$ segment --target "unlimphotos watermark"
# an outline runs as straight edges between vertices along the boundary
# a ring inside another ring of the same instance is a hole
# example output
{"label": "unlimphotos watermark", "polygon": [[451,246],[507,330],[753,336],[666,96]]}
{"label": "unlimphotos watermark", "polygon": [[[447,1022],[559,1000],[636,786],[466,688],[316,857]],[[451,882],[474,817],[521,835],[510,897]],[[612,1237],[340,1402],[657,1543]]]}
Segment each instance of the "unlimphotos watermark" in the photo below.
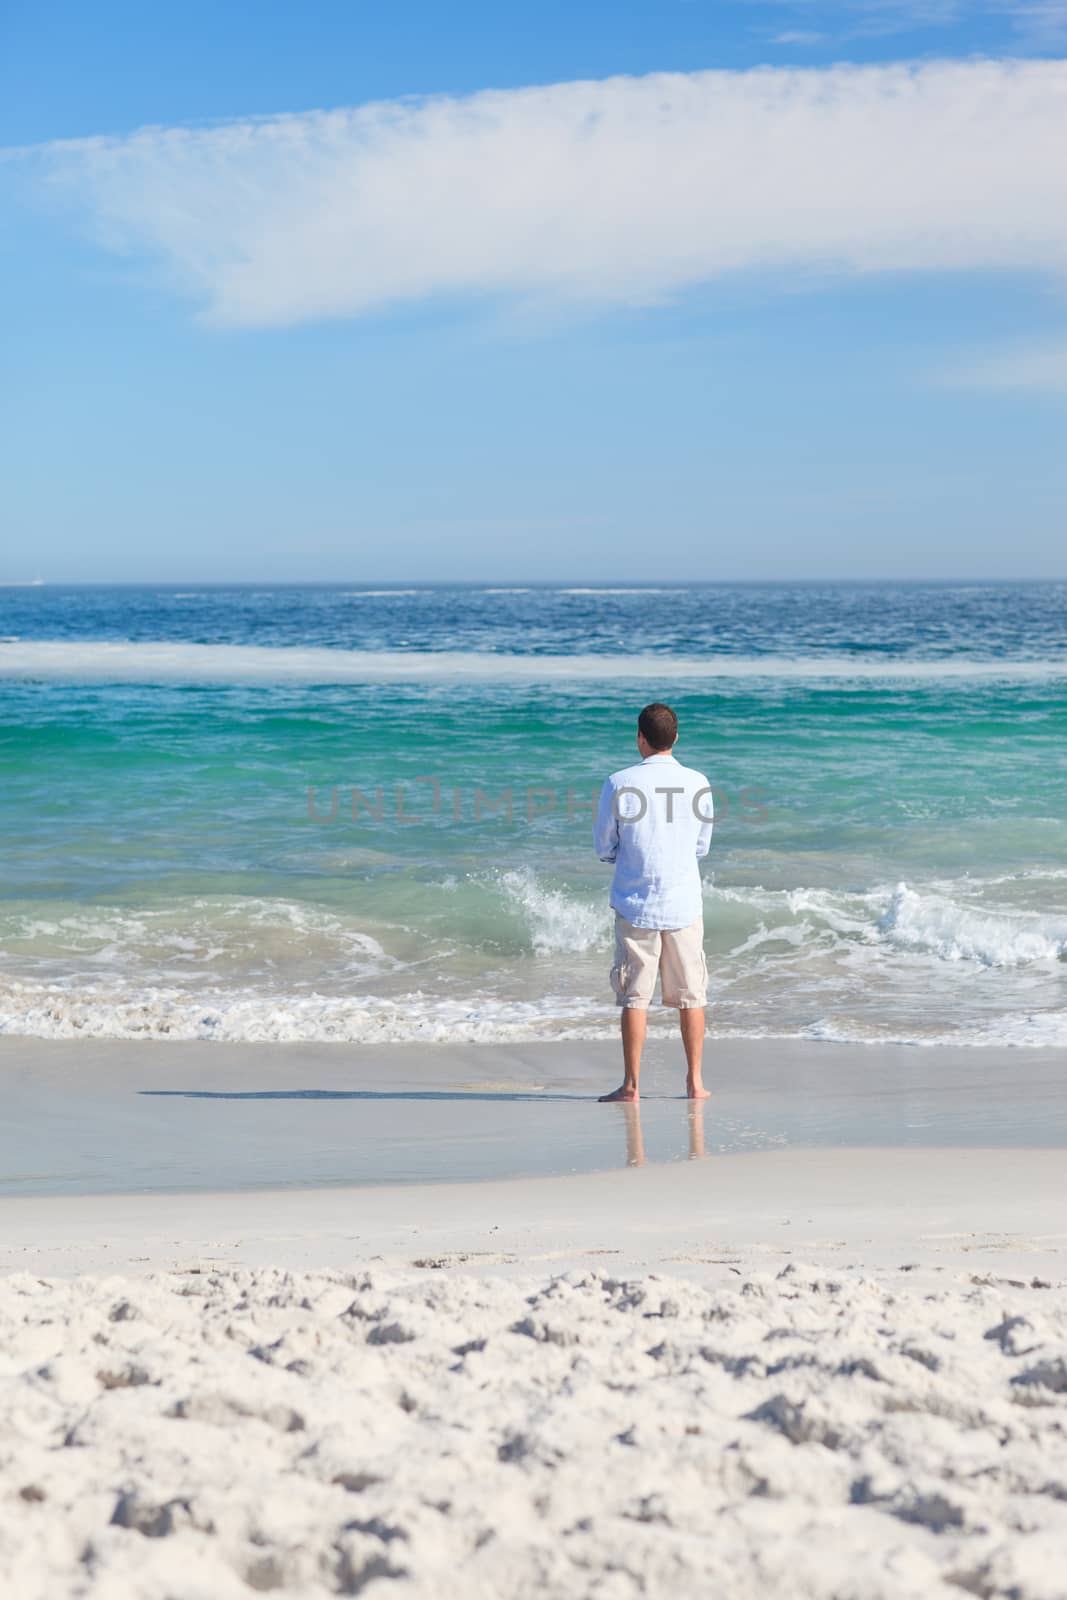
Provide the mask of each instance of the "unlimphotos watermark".
{"label": "unlimphotos watermark", "polygon": [[[585,822],[597,816],[601,790],[560,789],[541,785],[509,785],[492,793],[482,787],[453,785],[432,774],[392,786],[365,787],[334,785],[324,790],[310,785],[307,790],[307,817],[316,824],[340,823],[420,825],[435,819],[456,822],[532,822],[547,817]],[[688,802],[679,799],[687,794],[682,787],[664,787],[653,790],[662,799],[666,822],[678,821],[689,808],[697,819],[720,824],[728,818],[750,825],[765,822],[770,812],[761,786],[749,785],[733,791],[711,784],[694,793]],[[623,786],[614,792],[612,806],[619,823],[639,822],[648,812],[649,798],[639,789]]]}

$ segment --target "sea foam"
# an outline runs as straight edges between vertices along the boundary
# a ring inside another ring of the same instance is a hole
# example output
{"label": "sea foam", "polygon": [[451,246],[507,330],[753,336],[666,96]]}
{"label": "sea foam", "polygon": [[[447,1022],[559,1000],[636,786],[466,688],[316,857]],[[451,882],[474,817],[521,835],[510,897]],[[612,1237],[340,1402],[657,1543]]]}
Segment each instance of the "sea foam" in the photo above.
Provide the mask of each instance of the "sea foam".
{"label": "sea foam", "polygon": [[313,685],[378,682],[485,681],[520,682],[753,679],[910,680],[974,679],[1021,682],[1045,681],[1067,676],[1067,657],[1010,660],[954,656],[950,659],[880,658],[842,654],[802,656],[745,655],[665,656],[650,654],[509,654],[484,651],[381,651],[164,642],[40,640],[0,642],[0,679],[63,682],[223,684],[290,683]]}

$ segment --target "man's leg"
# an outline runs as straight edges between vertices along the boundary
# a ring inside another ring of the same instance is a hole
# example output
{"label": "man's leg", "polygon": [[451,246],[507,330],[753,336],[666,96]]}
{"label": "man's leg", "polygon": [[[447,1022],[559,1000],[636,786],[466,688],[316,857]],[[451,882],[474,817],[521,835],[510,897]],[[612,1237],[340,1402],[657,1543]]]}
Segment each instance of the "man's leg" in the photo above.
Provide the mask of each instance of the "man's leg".
{"label": "man's leg", "polygon": [[702,1086],[702,1058],[705,1029],[705,1011],[703,1007],[680,1008],[679,1015],[680,1025],[687,1066],[686,1094],[689,1099],[701,1099],[709,1097],[710,1092]]}
{"label": "man's leg", "polygon": [[701,1100],[710,1096],[702,1082],[702,1059],[705,1029],[705,1002],[707,983],[707,968],[703,948],[703,920],[701,914],[688,927],[663,932],[662,982],[664,1003],[678,1008],[680,1025],[687,1066],[686,1094],[689,1099]]}
{"label": "man's leg", "polygon": [[624,1080],[622,1086],[610,1094],[598,1098],[603,1102],[636,1100],[639,1096],[639,1077],[642,1051],[647,1031],[647,1009],[625,1006],[621,1012],[621,1028],[624,1062]]}
{"label": "man's leg", "polygon": [[641,1057],[647,1029],[647,1008],[652,999],[660,955],[660,932],[656,930],[638,928],[616,912],[615,958],[611,973],[611,981],[621,1013],[621,1030],[624,1060],[624,1081],[620,1088],[610,1094],[599,1097],[601,1101],[632,1101],[637,1099]]}

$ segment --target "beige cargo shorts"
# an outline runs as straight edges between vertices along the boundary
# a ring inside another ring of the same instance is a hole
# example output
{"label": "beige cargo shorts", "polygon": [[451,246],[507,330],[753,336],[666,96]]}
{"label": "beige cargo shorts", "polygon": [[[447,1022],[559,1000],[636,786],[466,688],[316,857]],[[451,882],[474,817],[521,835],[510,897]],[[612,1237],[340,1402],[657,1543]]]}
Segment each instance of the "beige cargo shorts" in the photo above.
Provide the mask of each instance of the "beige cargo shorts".
{"label": "beige cargo shorts", "polygon": [[681,1009],[704,1007],[706,1001],[707,969],[703,946],[703,915],[686,927],[675,930],[649,929],[638,927],[616,911],[615,932],[615,954],[610,976],[618,1007],[647,1009],[651,1002],[658,974],[660,978],[662,1004]]}

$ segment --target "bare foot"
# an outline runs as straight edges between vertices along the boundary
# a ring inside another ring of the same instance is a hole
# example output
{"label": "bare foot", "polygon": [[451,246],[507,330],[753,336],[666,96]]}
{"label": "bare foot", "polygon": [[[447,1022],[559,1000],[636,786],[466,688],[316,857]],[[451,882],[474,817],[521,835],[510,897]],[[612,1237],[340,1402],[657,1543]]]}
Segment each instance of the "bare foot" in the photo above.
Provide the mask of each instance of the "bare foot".
{"label": "bare foot", "polygon": [[695,1084],[687,1083],[686,1095],[687,1099],[700,1100],[711,1097],[711,1093],[699,1083]]}
{"label": "bare foot", "polygon": [[598,1098],[598,1103],[619,1102],[633,1102],[639,1099],[638,1091],[622,1085],[619,1089]]}

